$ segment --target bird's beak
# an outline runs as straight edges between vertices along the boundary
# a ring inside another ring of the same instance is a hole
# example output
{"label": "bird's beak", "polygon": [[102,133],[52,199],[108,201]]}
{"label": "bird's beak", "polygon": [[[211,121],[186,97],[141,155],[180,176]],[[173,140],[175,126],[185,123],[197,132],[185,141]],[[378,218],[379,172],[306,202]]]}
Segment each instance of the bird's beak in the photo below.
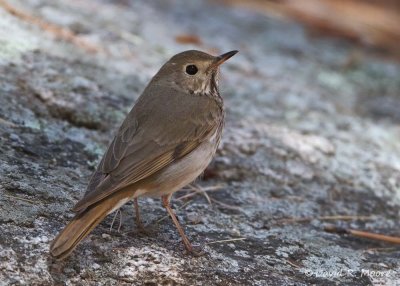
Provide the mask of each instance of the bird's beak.
{"label": "bird's beak", "polygon": [[210,67],[211,69],[215,68],[219,66],[233,56],[238,52],[237,50],[233,50],[233,51],[228,52],[216,57],[215,58]]}

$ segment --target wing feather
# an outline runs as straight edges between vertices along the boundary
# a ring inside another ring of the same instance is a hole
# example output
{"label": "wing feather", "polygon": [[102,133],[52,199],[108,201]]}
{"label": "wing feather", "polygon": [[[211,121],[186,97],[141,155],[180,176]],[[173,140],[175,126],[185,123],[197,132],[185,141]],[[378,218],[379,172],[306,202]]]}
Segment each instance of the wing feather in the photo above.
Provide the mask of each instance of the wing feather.
{"label": "wing feather", "polygon": [[217,102],[206,96],[192,96],[173,90],[159,92],[148,88],[140,98],[124,121],[105,154],[90,182],[86,194],[74,207],[74,211],[80,211],[112,194],[117,191],[135,184],[185,156],[194,150],[205,140],[211,136],[219,125],[220,116],[223,111],[221,106]]}

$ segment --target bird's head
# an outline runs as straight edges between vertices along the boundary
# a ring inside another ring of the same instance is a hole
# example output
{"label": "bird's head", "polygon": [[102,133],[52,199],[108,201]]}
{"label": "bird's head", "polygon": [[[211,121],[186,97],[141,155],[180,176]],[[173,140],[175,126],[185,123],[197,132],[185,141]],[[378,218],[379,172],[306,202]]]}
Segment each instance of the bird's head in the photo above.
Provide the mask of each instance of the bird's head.
{"label": "bird's head", "polygon": [[190,50],[177,54],[164,64],[153,80],[153,84],[161,83],[162,84],[171,84],[180,89],[182,89],[186,92],[192,94],[209,94],[214,92],[218,92],[218,87],[219,69],[220,65],[233,56],[238,52],[234,50],[223,54],[219,56],[213,56],[203,52],[195,50]]}

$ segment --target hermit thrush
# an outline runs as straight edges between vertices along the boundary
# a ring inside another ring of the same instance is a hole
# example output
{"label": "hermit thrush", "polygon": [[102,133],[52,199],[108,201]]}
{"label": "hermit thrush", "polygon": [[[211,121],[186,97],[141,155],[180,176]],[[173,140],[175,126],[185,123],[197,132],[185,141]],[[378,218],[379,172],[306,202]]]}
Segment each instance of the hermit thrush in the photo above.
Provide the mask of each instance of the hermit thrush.
{"label": "hermit thrush", "polygon": [[82,239],[88,235],[105,217],[132,199],[137,203],[137,198],[141,196],[161,196],[163,205],[168,212],[181,236],[187,251],[192,252],[192,247],[170,206],[170,199],[172,194],[194,180],[205,170],[215,153],[220,140],[224,122],[223,102],[218,89],[219,66],[238,52],[232,51],[215,57],[201,51],[191,50],[177,54],[164,64],[148,85],[122,124],[99,164],[90,181],[85,196],[72,208],[77,214],[55,239],[50,246],[50,254],[59,260],[67,257]]}

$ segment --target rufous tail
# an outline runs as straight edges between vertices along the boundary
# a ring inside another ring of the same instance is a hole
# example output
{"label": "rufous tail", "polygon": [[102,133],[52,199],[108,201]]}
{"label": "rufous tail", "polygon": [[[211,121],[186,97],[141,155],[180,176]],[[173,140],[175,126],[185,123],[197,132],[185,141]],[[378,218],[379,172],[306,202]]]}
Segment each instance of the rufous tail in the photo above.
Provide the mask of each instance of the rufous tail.
{"label": "rufous tail", "polygon": [[99,224],[112,209],[113,205],[105,202],[100,202],[88,208],[75,216],[72,220],[58,235],[54,240],[50,246],[50,254],[59,261],[67,257],[84,238]]}

